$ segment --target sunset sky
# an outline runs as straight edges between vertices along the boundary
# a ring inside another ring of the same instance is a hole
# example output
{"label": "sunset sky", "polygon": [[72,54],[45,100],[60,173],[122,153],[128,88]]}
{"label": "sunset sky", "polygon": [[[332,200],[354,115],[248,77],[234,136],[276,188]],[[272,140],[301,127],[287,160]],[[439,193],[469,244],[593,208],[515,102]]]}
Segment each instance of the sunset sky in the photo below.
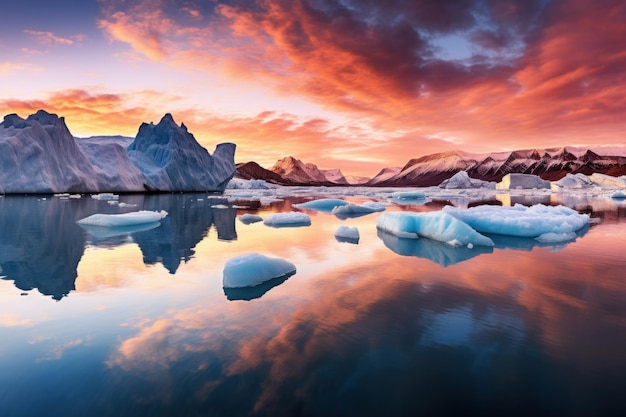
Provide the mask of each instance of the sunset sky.
{"label": "sunset sky", "polygon": [[212,152],[218,142],[231,141],[237,144],[236,162],[256,161],[269,169],[277,159],[290,155],[325,168],[341,168],[344,174],[372,176],[383,167],[404,165],[410,158],[453,149],[482,152],[570,145],[611,145],[626,144],[626,2],[618,0],[294,0],[22,0],[3,3],[0,30],[0,114],[17,113],[24,117],[41,108],[64,117],[74,136],[110,134],[135,135],[141,122],[157,122],[168,111],[178,123],[184,122],[202,145]]}

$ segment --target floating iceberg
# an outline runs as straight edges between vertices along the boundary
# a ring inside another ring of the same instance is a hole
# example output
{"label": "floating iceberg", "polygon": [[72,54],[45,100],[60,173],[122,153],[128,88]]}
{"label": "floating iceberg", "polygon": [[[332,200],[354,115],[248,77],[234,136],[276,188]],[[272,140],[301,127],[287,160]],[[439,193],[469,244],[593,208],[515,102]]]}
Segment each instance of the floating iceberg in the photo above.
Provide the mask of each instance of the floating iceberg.
{"label": "floating iceberg", "polygon": [[452,246],[494,246],[493,242],[489,237],[484,236],[462,221],[444,212],[437,212],[418,213],[408,212],[394,212],[382,214],[377,220],[377,228],[384,232],[392,234],[401,238],[412,238],[425,237],[434,240],[446,243]]}
{"label": "floating iceberg", "polygon": [[101,193],[97,194],[91,195],[91,198],[96,200],[107,201],[119,200],[119,195],[118,195],[111,193]]}
{"label": "floating iceberg", "polygon": [[504,176],[500,182],[496,184],[496,189],[510,189],[512,190],[517,189],[550,189],[551,185],[549,181],[541,179],[541,178],[535,175],[529,174],[512,173]]}
{"label": "floating iceberg", "polygon": [[489,189],[496,189],[496,183],[477,179],[470,178],[466,171],[460,171],[448,179],[443,181],[439,186],[440,188],[449,189],[478,189],[482,188]]}
{"label": "floating iceberg", "polygon": [[348,205],[348,202],[340,199],[320,199],[316,200],[313,200],[305,203],[295,204],[292,206],[299,209],[303,209],[314,210],[324,212],[331,212],[337,207]]}
{"label": "floating iceberg", "polygon": [[339,218],[345,219],[345,218],[362,216],[368,214],[385,211],[386,205],[382,203],[374,202],[366,202],[362,204],[355,204],[351,203],[340,206],[337,206],[332,209],[332,213],[336,215]]}
{"label": "floating iceberg", "polygon": [[395,192],[391,194],[391,198],[393,199],[400,200],[425,200],[426,196],[425,196],[424,192],[418,191],[408,191],[406,192]]}
{"label": "floating iceberg", "polygon": [[564,189],[589,189],[597,186],[591,179],[591,178],[581,173],[573,174],[567,173],[566,176],[559,180],[551,183],[551,189],[556,192],[560,191]]}
{"label": "floating iceberg", "polygon": [[162,219],[167,216],[167,212],[163,210],[159,212],[141,210],[141,211],[119,214],[94,214],[78,221],[77,223],[81,225],[85,225],[107,227],[123,227],[141,224],[158,222]]}
{"label": "floating iceberg", "polygon": [[245,225],[263,221],[262,217],[258,215],[248,214],[243,214],[243,215],[239,217],[239,219],[242,223],[247,224]]}
{"label": "floating iceberg", "polygon": [[335,237],[339,242],[358,243],[360,236],[358,228],[357,227],[339,226],[335,232]]}
{"label": "floating iceberg", "polygon": [[296,273],[296,267],[292,263],[280,258],[272,258],[256,253],[251,253],[238,256],[227,261],[224,267],[223,274],[223,288],[232,288],[253,287],[276,278],[292,275]]}
{"label": "floating iceberg", "polygon": [[[467,224],[480,233],[496,234],[523,237],[538,237],[550,233],[558,234],[575,232],[589,224],[589,216],[585,214],[580,214],[574,210],[564,206],[547,206],[540,204],[529,207],[517,204],[512,207],[508,207],[484,205],[465,209],[460,209],[448,206],[443,208],[444,212]],[[552,234],[549,238],[555,238]]]}
{"label": "floating iceberg", "polygon": [[626,199],[626,192],[619,190],[612,193],[611,196],[612,199]]}
{"label": "floating iceberg", "polygon": [[299,212],[289,212],[287,213],[275,213],[268,216],[263,221],[265,225],[275,227],[290,227],[311,226],[311,219],[307,214]]}

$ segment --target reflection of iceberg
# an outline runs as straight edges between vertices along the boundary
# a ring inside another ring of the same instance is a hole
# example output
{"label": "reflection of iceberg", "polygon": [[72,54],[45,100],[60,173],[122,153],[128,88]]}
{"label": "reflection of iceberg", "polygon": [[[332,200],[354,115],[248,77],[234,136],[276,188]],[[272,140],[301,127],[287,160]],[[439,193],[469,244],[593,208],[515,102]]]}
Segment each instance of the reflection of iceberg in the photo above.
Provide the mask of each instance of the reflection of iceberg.
{"label": "reflection of iceberg", "polygon": [[160,226],[162,224],[158,221],[155,222],[138,224],[126,226],[111,227],[95,226],[87,224],[78,223],[82,228],[88,232],[91,236],[95,238],[94,245],[100,246],[98,241],[114,237],[127,236],[133,233],[150,230]]}
{"label": "reflection of iceberg", "polygon": [[201,194],[203,198],[192,194],[158,194],[156,195],[146,195],[142,207],[146,210],[164,210],[169,213],[161,222],[161,226],[150,230],[142,231],[133,234],[133,239],[139,246],[143,254],[143,259],[146,264],[162,263],[170,273],[175,273],[182,261],[187,262],[196,253],[193,249],[200,241],[206,237],[213,225],[217,232],[218,240],[233,240],[237,238],[235,227],[236,209],[232,208],[222,209],[212,209],[213,205],[227,205],[227,200],[220,198],[206,198],[206,194]]}
{"label": "reflection of iceberg", "polygon": [[39,202],[36,197],[5,197],[0,200],[0,269],[4,279],[12,280],[17,288],[27,291],[36,288],[42,294],[52,296],[53,299],[60,300],[75,289],[76,272],[77,266],[83,254],[85,242],[83,232],[77,223],[70,203],[54,198]]}
{"label": "reflection of iceberg", "polygon": [[556,242],[548,241],[542,241],[532,237],[522,237],[502,235],[492,234],[488,235],[493,241],[496,249],[509,249],[529,251],[536,247],[543,247],[562,248],[576,240],[576,239],[585,235],[589,231],[589,226],[586,226],[576,231],[571,239]]}
{"label": "reflection of iceberg", "polygon": [[231,288],[223,288],[225,294],[228,300],[231,301],[241,300],[248,301],[262,297],[266,293],[270,290],[286,281],[293,274],[290,274],[269,280],[259,285],[253,287]]}
{"label": "reflection of iceberg", "polygon": [[423,238],[419,239],[401,238],[378,229],[377,235],[383,242],[385,246],[397,254],[404,256],[413,256],[430,260],[435,263],[445,267],[465,261],[482,254],[493,252],[493,248],[486,246],[475,246],[471,249],[465,246],[454,247],[444,243],[429,239]]}

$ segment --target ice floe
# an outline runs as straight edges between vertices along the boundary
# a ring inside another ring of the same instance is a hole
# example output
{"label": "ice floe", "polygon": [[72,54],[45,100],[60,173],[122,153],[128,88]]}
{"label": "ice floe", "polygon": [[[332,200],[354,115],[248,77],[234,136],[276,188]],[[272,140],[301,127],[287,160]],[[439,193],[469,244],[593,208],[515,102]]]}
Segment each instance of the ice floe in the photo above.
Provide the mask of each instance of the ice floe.
{"label": "ice floe", "polygon": [[274,258],[256,253],[249,253],[232,258],[225,263],[223,274],[223,288],[230,288],[254,287],[272,279],[295,274],[297,269],[294,264],[281,258]]}
{"label": "ice floe", "polygon": [[119,214],[95,214],[79,220],[77,223],[81,225],[85,225],[107,227],[122,227],[140,224],[158,222],[169,214],[163,210],[159,211],[161,212],[140,210],[141,211]]}
{"label": "ice floe", "polygon": [[452,246],[494,246],[493,241],[489,238],[481,234],[462,221],[442,211],[434,212],[417,213],[411,212],[395,212],[385,213],[378,217],[376,224],[378,229],[402,238],[414,238],[425,237],[434,240],[446,243]]}
{"label": "ice floe", "polygon": [[337,199],[319,199],[310,201],[304,203],[294,204],[293,207],[300,209],[305,209],[318,211],[325,212],[331,212],[337,207],[348,205],[349,204],[345,200]]}
{"label": "ice floe", "polygon": [[250,224],[263,221],[262,217],[258,215],[250,214],[247,213],[240,216],[239,219],[243,224]]}
{"label": "ice floe", "polygon": [[334,233],[335,237],[339,242],[358,243],[360,236],[359,231],[357,227],[339,226]]}
{"label": "ice floe", "polygon": [[275,227],[292,227],[311,226],[311,219],[307,214],[299,212],[287,212],[285,213],[275,213],[268,216],[263,220],[263,223],[268,226]]}
{"label": "ice floe", "polygon": [[496,234],[523,237],[532,237],[536,238],[547,234],[551,234],[540,239],[554,239],[558,236],[566,237],[572,235],[566,235],[588,226],[589,222],[589,216],[585,214],[580,214],[574,210],[564,206],[547,206],[539,204],[528,207],[517,204],[512,207],[493,206],[487,205],[478,206],[467,209],[460,209],[448,206],[443,208],[443,212],[449,214],[468,225],[475,230],[482,233]]}
{"label": "ice floe", "polygon": [[373,202],[366,202],[362,204],[356,204],[350,203],[343,205],[334,207],[331,212],[339,218],[343,218],[356,217],[377,212],[385,211],[386,207],[385,203]]}

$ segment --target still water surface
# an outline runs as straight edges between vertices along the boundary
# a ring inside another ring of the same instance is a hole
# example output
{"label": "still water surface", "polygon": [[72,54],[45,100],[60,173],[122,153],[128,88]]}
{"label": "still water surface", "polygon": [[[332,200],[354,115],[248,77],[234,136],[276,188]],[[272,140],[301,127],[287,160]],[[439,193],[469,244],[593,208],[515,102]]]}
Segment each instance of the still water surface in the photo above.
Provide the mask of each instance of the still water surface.
{"label": "still water surface", "polygon": [[[565,203],[592,216],[593,224],[572,242],[554,247],[526,239],[496,239],[496,248],[456,249],[424,239],[409,241],[376,232],[376,214],[342,220],[329,213],[311,212],[311,227],[271,228],[260,223],[245,225],[236,218],[243,213],[267,214],[292,210],[291,204],[307,200],[303,196],[262,206],[256,201],[237,201],[235,206],[218,195],[122,195],[121,201],[138,206],[122,208],[89,198],[63,200],[53,197],[1,197],[0,205],[0,416],[284,416],[527,415],[623,415],[626,410],[626,255],[626,207],[608,199],[574,200]],[[222,268],[228,259],[250,251],[283,258],[297,265],[297,274],[253,290],[226,294],[222,286]],[[169,211],[161,226],[122,230],[82,229],[75,221],[93,213],[132,211],[140,209]],[[339,225],[358,226],[361,236],[358,245],[337,241],[333,233]],[[424,205],[390,206],[388,210],[436,210],[449,202],[439,201]]]}

